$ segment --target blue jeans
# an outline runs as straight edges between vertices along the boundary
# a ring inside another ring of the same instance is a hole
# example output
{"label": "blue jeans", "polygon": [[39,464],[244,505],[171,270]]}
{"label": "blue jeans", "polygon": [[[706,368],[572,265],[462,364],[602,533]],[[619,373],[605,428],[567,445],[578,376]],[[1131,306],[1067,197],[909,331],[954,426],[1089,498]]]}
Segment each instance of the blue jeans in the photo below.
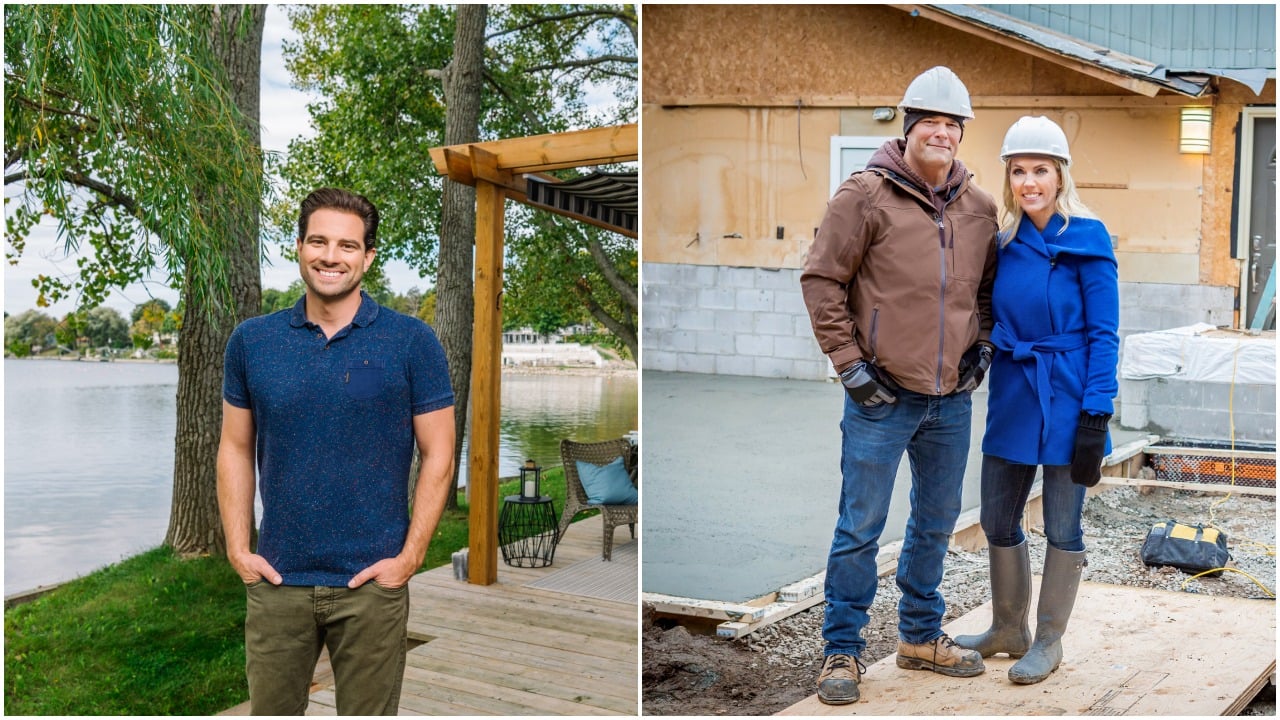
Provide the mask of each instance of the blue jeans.
{"label": "blue jeans", "polygon": [[874,599],[878,581],[876,558],[902,454],[907,452],[912,470],[909,514],[895,581],[903,594],[899,604],[899,632],[902,639],[916,645],[939,638],[945,602],[938,590],[947,546],[961,508],[962,484],[970,442],[971,398],[969,392],[935,397],[900,389],[896,404],[865,408],[846,398],[842,429],[842,485],[838,520],[828,561],[825,589],[826,611],[823,632],[826,654],[861,655],[867,644],[859,633],[869,620],[867,612]]}
{"label": "blue jeans", "polygon": [[[1035,478],[1037,466],[1014,463],[999,457],[984,454],[981,478],[981,508],[980,521],[989,544],[998,547],[1014,547],[1025,539],[1021,524],[1026,503]],[[1085,550],[1081,517],[1087,488],[1070,481],[1070,465],[1045,465],[1042,495],[1045,533],[1049,545],[1063,551],[1077,552]]]}

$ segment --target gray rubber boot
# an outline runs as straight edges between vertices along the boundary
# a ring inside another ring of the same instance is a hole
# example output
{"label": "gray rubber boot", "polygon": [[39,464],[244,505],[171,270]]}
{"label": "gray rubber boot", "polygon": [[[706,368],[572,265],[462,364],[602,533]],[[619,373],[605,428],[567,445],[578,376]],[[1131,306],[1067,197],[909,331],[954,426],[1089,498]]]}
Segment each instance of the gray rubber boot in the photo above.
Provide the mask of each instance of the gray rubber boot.
{"label": "gray rubber boot", "polygon": [[977,650],[984,658],[1003,652],[1014,658],[1022,658],[1033,642],[1028,622],[1031,588],[1031,576],[1028,546],[1026,540],[1012,548],[989,545],[989,563],[992,599],[992,625],[985,633],[974,635],[963,635],[953,638],[961,647]]}
{"label": "gray rubber boot", "polygon": [[1008,672],[1009,680],[1019,684],[1034,684],[1042,681],[1058,668],[1062,658],[1061,640],[1073,608],[1079,585],[1082,569],[1085,564],[1085,552],[1064,551],[1049,546],[1046,550],[1044,572],[1040,589],[1035,636],[1034,640],[1026,655],[1012,666]]}

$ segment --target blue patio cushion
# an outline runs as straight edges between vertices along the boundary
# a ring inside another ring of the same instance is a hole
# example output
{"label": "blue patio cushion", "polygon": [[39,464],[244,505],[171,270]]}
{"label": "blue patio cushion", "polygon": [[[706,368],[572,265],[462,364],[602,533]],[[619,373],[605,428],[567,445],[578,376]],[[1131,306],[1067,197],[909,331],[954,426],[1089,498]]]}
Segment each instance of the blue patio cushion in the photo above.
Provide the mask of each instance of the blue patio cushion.
{"label": "blue patio cushion", "polygon": [[578,474],[590,504],[617,505],[632,505],[638,503],[638,492],[631,482],[623,462],[623,458],[619,457],[606,465],[600,466],[581,461],[575,461]]}

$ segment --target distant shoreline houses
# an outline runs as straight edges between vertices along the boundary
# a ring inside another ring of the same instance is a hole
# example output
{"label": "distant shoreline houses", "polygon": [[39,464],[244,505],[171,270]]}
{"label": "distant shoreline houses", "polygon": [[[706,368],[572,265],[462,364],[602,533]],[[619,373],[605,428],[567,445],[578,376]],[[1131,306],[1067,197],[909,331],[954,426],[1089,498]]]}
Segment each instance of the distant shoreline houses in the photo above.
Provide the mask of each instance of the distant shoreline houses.
{"label": "distant shoreline houses", "polygon": [[557,365],[593,367],[602,367],[608,360],[593,346],[567,341],[570,337],[592,333],[594,329],[585,325],[575,325],[560,329],[550,334],[542,334],[529,327],[514,329],[503,333],[502,366],[534,366]]}
{"label": "distant shoreline houses", "polygon": [[587,325],[579,324],[562,328],[551,334],[542,334],[529,327],[524,327],[507,331],[502,334],[503,345],[512,344],[556,344],[566,342],[569,337],[593,333],[594,329]]}

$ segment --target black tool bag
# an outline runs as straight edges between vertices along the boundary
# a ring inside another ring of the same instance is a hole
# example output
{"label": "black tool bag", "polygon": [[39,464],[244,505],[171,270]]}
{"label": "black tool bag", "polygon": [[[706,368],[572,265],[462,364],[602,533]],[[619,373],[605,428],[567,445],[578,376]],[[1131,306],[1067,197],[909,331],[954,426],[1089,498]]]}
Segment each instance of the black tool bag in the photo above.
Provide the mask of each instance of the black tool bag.
{"label": "black tool bag", "polygon": [[1216,528],[1206,528],[1201,525],[1189,525],[1166,519],[1153,525],[1143,545],[1141,553],[1144,563],[1149,566],[1169,565],[1188,573],[1196,574],[1218,568],[1218,572],[1206,573],[1205,577],[1216,577],[1222,574],[1220,568],[1225,567],[1231,556],[1227,548],[1227,535]]}

